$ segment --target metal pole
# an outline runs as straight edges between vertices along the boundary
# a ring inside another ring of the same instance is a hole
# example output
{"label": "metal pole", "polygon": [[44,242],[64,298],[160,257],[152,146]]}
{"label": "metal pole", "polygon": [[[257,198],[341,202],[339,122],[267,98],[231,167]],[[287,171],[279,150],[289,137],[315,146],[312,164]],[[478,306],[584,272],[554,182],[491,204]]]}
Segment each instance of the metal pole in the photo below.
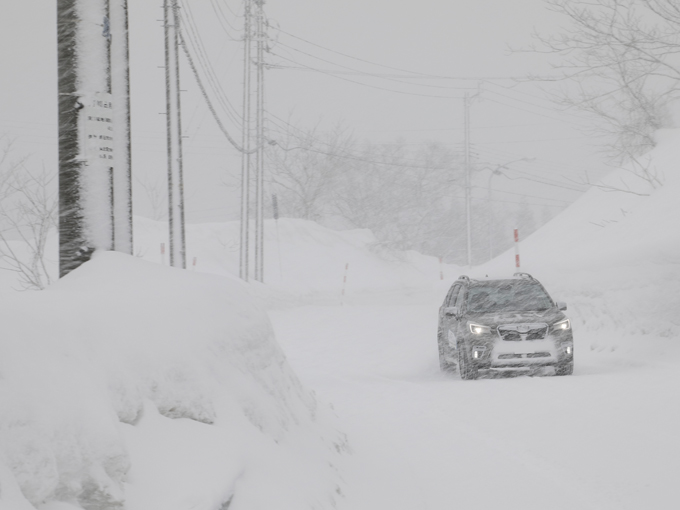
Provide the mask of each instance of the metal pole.
{"label": "metal pole", "polygon": [[257,162],[256,177],[256,236],[255,279],[264,282],[264,142],[264,57],[263,53],[264,47],[264,32],[263,28],[264,15],[263,8],[264,0],[256,0],[257,8],[257,94],[256,98],[257,106],[257,133],[256,137],[257,143],[257,153],[256,158]]}
{"label": "metal pole", "polygon": [[470,104],[469,94],[465,91],[463,101],[464,99],[464,153],[465,175],[465,191],[466,213],[466,235],[467,257],[467,266],[471,268],[472,262],[472,246],[471,223],[471,179],[470,156],[470,120],[469,116]]}
{"label": "metal pole", "polygon": [[250,88],[251,68],[250,64],[251,52],[251,0],[245,0],[244,29],[244,65],[243,88],[243,119],[242,146],[244,150],[242,154],[241,193],[240,249],[240,259],[239,274],[241,279],[248,281],[249,277],[249,221],[250,191],[249,183],[250,179],[250,116],[251,112],[250,103]]}
{"label": "metal pole", "polygon": [[182,152],[181,121],[178,48],[179,15],[178,11],[177,0],[164,0],[165,28],[165,58],[166,92],[168,179],[169,223],[169,238],[170,266],[186,269],[186,257],[184,223]]}
{"label": "metal pole", "polygon": [[493,238],[492,234],[493,214],[493,207],[491,197],[491,181],[497,170],[490,172],[488,183],[487,202],[487,212],[488,218],[487,222],[488,232],[489,254],[489,260],[493,260]]}
{"label": "metal pole", "polygon": [[261,19],[262,9],[261,0],[255,0],[256,7],[255,18],[256,55],[255,59],[256,73],[256,116],[255,120],[256,126],[256,150],[255,158],[256,162],[255,167],[255,223],[254,242],[255,246],[254,255],[254,279],[257,281],[262,281],[261,274],[261,222],[262,218],[260,185],[261,187],[261,152],[260,148],[261,140],[261,98],[260,94],[261,86]]}

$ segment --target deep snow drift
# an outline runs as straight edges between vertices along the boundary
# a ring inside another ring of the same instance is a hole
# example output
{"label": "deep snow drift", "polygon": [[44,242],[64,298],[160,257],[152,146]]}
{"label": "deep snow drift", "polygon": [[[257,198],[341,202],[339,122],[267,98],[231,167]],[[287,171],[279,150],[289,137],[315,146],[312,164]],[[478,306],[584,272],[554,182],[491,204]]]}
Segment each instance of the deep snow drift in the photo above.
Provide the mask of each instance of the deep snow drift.
{"label": "deep snow drift", "polygon": [[35,508],[101,508],[124,508],[128,510],[169,509],[216,509],[230,500],[230,510],[261,508],[331,508],[342,492],[337,464],[347,447],[343,435],[336,431],[332,414],[301,386],[275,341],[268,318],[238,280],[171,269],[116,253],[98,253],[92,260],[44,292],[1,295],[3,333],[0,343],[0,508],[11,510]]}

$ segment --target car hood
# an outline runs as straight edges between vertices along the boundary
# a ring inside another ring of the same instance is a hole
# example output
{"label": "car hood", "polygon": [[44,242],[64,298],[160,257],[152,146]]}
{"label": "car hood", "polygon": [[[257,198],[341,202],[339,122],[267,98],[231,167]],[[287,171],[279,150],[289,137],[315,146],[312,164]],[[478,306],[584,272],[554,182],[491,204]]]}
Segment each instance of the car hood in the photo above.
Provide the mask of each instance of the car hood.
{"label": "car hood", "polygon": [[552,324],[566,318],[565,314],[556,308],[552,308],[544,311],[530,311],[502,312],[468,313],[467,318],[469,321],[478,322],[483,325],[514,324],[531,323],[543,323]]}

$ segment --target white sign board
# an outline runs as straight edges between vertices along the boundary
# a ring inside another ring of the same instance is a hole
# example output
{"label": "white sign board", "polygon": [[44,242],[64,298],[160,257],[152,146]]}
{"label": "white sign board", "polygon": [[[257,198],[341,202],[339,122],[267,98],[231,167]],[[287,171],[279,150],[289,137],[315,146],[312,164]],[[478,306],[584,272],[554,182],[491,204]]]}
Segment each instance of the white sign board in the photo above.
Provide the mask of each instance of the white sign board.
{"label": "white sign board", "polygon": [[113,110],[111,94],[103,93],[96,93],[88,98],[84,98],[84,107],[81,114],[84,124],[84,145],[86,158],[92,164],[99,162],[105,163],[109,166],[113,166],[114,152]]}

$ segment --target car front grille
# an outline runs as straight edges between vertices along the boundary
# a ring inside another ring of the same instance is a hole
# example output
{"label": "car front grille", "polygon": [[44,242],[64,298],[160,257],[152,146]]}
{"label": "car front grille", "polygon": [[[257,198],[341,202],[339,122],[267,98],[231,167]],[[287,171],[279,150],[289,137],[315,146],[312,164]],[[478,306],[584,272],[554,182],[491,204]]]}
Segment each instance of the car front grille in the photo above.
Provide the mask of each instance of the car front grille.
{"label": "car front grille", "polygon": [[508,341],[537,340],[541,340],[546,337],[548,330],[548,324],[514,324],[512,325],[502,325],[498,327],[498,332],[503,341]]}
{"label": "car front grille", "polygon": [[542,358],[549,357],[552,355],[548,352],[536,352],[532,353],[519,354],[515,353],[502,354],[498,355],[498,360],[505,359],[512,359],[535,358]]}

